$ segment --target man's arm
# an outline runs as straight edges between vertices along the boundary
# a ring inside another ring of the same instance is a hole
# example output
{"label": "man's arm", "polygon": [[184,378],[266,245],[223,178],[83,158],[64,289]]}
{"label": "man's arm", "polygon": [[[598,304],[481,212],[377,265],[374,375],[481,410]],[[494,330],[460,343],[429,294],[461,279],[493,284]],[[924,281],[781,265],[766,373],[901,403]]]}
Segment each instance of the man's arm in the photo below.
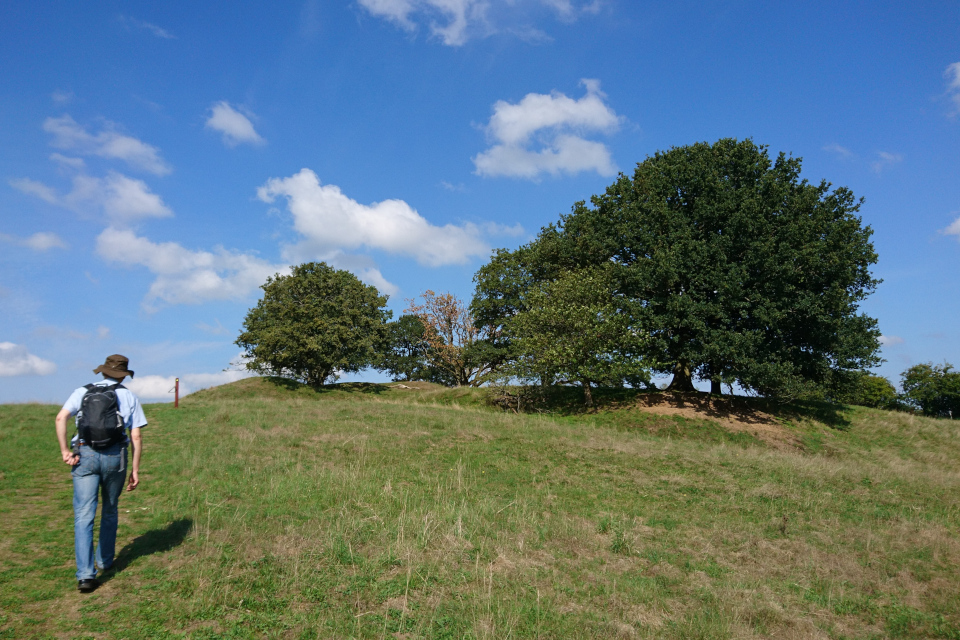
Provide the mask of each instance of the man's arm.
{"label": "man's arm", "polygon": [[131,430],[131,440],[133,447],[133,458],[131,472],[128,482],[127,491],[132,491],[139,485],[139,469],[142,450],[142,437],[140,428],[135,428]]}
{"label": "man's arm", "polygon": [[63,461],[70,466],[77,464],[79,460],[79,456],[73,453],[70,448],[67,439],[67,423],[72,414],[69,410],[64,408],[60,410],[55,420],[56,433],[59,443]]}

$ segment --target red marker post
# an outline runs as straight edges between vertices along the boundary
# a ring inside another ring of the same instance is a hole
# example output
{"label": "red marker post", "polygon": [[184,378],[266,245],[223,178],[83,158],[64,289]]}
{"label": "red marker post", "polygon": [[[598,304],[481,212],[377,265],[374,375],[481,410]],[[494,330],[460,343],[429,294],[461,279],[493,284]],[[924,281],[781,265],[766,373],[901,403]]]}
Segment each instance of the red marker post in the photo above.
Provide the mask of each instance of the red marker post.
{"label": "red marker post", "polygon": [[175,378],[175,385],[174,389],[175,395],[175,399],[174,408],[178,408],[179,406],[179,378]]}

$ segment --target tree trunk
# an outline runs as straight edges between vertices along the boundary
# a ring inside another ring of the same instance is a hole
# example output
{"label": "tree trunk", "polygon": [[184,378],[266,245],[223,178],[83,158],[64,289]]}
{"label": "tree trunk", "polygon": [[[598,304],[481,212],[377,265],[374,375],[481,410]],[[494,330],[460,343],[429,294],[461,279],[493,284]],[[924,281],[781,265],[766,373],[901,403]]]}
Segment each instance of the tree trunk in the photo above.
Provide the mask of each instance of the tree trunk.
{"label": "tree trunk", "polygon": [[721,382],[719,378],[712,378],[711,381],[711,389],[710,393],[713,395],[722,395]]}
{"label": "tree trunk", "polygon": [[328,378],[330,374],[330,370],[313,370],[308,373],[307,380],[307,385],[315,389],[319,389]]}
{"label": "tree trunk", "polygon": [[673,369],[673,378],[666,390],[677,392],[690,392],[696,390],[693,384],[691,370],[687,361],[681,360],[676,363]]}
{"label": "tree trunk", "polygon": [[594,406],[592,395],[591,387],[589,381],[582,380],[581,383],[584,391],[584,395],[585,403],[586,407],[591,408]]}

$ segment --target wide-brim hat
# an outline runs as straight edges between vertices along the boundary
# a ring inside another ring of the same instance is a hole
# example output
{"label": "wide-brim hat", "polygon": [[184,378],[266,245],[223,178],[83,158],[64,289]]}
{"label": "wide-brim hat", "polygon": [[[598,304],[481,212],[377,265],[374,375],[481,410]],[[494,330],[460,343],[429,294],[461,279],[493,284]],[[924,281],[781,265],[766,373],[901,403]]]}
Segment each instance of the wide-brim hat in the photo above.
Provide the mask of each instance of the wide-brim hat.
{"label": "wide-brim hat", "polygon": [[115,354],[107,357],[105,363],[92,371],[95,373],[105,374],[116,379],[121,379],[127,376],[134,377],[134,371],[128,369],[129,359],[123,355]]}

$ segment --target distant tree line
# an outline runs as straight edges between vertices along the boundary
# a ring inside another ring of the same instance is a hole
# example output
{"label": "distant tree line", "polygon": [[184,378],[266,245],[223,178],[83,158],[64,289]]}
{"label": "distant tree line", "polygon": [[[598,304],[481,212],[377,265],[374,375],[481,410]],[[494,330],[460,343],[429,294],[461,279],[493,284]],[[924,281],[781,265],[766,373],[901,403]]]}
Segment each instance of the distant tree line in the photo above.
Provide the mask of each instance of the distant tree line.
{"label": "distant tree line", "polygon": [[899,394],[888,379],[876,375],[864,374],[859,379],[840,400],[852,404],[891,410],[918,411],[926,416],[949,418],[960,418],[960,372],[954,371],[952,364],[935,365],[931,363],[913,365],[902,373],[900,384],[902,390]]}
{"label": "distant tree line", "polygon": [[781,154],[775,159],[752,141],[721,140],[662,151],[638,164],[632,178],[622,174],[604,193],[574,205],[570,214],[543,229],[533,241],[512,251],[498,249],[474,276],[476,291],[469,306],[451,294],[426,291],[395,322],[386,307],[387,298],[349,273],[321,263],[306,263],[266,281],[263,298],[248,314],[237,342],[249,355],[248,368],[258,372],[295,378],[316,386],[335,380],[339,374],[374,366],[398,380],[424,380],[452,386],[477,386],[497,379],[538,386],[579,385],[587,405],[593,404],[592,387],[604,386],[650,387],[653,374],[672,374],[669,390],[692,391],[696,380],[709,381],[712,393],[721,393],[723,383],[769,398],[822,397],[882,406],[898,401],[935,415],[952,410],[927,389],[934,383],[950,390],[956,384],[949,366],[920,365],[905,373],[902,396],[887,382],[865,372],[880,362],[877,321],[859,312],[859,305],[879,284],[869,272],[877,257],[870,240],[872,232],[857,215],[861,202],[847,189],[800,179],[801,160]]}

